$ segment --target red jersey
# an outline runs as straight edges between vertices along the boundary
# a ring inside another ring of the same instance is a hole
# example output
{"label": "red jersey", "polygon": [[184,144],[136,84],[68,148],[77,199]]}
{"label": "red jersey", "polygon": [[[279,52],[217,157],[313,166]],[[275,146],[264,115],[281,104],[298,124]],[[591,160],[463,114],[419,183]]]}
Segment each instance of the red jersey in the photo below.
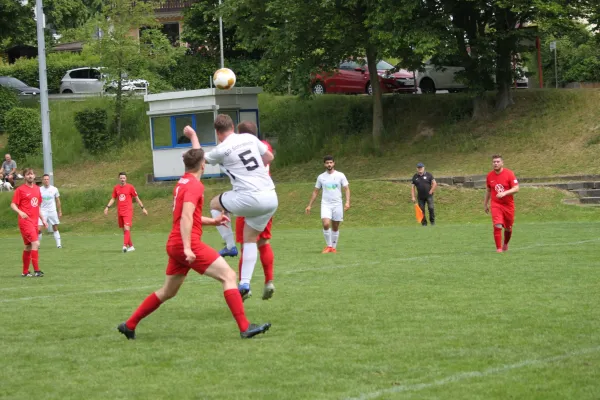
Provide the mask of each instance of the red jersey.
{"label": "red jersey", "polygon": [[112,197],[113,199],[117,199],[118,206],[117,207],[118,211],[118,215],[127,216],[133,215],[133,198],[138,197],[138,195],[133,185],[129,184],[122,186],[119,184],[114,187]]}
{"label": "red jersey", "polygon": [[510,189],[518,185],[518,181],[513,172],[507,168],[503,168],[499,174],[492,170],[487,176],[487,186],[491,193],[491,199],[492,205],[507,206],[514,207],[514,202],[513,195],[509,195],[502,198],[497,198],[496,194]]}
{"label": "red jersey", "polygon": [[[267,146],[269,152],[273,153],[273,149],[269,142],[268,142],[265,140],[260,141]],[[270,176],[270,164],[265,165],[265,169],[266,168]]]}
{"label": "red jersey", "polygon": [[179,179],[173,193],[173,223],[172,230],[168,239],[167,246],[177,244],[183,244],[181,234],[180,225],[184,202],[192,202],[196,207],[193,216],[193,223],[191,233],[191,243],[199,243],[202,235],[202,209],[204,197],[204,186],[196,177],[191,174],[187,173]]}
{"label": "red jersey", "polygon": [[[31,188],[27,184],[23,184],[16,189],[14,193],[12,203],[16,204],[20,210],[26,213],[29,221],[37,226],[38,220],[40,213],[40,207],[42,200],[40,189],[35,183]],[[19,223],[26,221],[19,217]]]}

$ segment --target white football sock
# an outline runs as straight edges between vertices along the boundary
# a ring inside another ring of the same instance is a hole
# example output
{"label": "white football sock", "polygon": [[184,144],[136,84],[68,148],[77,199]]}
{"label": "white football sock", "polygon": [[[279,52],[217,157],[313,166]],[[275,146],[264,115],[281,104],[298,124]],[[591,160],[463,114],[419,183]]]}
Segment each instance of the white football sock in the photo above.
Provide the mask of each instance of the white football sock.
{"label": "white football sock", "polygon": [[[231,222],[227,225],[223,226],[218,226],[216,227],[223,240],[226,242],[227,249],[231,249],[231,248],[235,247],[235,240],[233,232],[231,226]],[[220,216],[221,212],[217,210],[211,210],[211,217],[216,218]]]}
{"label": "white football sock", "polygon": [[54,231],[54,236],[56,243],[57,246],[61,246],[61,237],[59,231]]}
{"label": "white football sock", "polygon": [[331,229],[323,229],[323,232],[327,247],[331,247],[332,246]]}
{"label": "white football sock", "polygon": [[331,235],[332,237],[332,247],[335,249],[337,246],[338,241],[340,232],[338,231],[332,231]]}
{"label": "white football sock", "polygon": [[252,277],[253,273],[257,260],[257,256],[258,252],[256,243],[244,243],[243,246],[242,265],[240,277],[240,284],[248,283],[249,284]]}

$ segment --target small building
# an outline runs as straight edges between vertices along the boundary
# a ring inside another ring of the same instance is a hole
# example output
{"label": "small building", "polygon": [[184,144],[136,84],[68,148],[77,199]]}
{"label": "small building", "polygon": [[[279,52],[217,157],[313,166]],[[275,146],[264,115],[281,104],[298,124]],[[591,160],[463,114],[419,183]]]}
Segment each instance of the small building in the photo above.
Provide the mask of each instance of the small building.
{"label": "small building", "polygon": [[[196,130],[202,147],[208,152],[218,144],[213,124],[217,114],[230,114],[235,125],[243,120],[249,120],[256,123],[260,135],[258,95],[263,89],[256,87],[237,87],[230,90],[206,89],[153,94],[144,96],[144,100],[150,105],[147,114],[150,118],[150,131],[153,156],[153,180],[160,181],[175,180],[185,173],[182,158],[182,154],[192,146],[183,134],[183,128],[188,125]],[[203,177],[221,177],[222,173],[219,166],[212,166],[207,163]]]}

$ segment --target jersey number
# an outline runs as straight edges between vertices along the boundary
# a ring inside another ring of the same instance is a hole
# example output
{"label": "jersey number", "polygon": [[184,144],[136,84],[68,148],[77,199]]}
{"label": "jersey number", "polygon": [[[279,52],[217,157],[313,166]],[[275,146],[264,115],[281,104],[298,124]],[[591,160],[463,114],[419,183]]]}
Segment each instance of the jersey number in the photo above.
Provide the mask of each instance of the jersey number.
{"label": "jersey number", "polygon": [[251,154],[251,150],[248,150],[238,154],[238,156],[245,166],[248,171],[252,171],[258,168],[260,166],[259,165],[255,157],[251,157],[247,158],[244,157]]}

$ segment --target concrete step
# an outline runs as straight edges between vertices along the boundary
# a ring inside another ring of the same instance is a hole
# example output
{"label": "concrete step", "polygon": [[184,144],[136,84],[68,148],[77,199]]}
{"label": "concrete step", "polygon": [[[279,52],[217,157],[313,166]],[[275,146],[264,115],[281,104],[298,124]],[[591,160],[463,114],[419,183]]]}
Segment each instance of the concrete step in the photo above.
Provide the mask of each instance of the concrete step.
{"label": "concrete step", "polygon": [[573,190],[573,192],[577,193],[581,198],[586,197],[600,197],[600,189],[580,189],[576,190]]}
{"label": "concrete step", "polygon": [[600,197],[584,197],[580,199],[580,203],[585,204],[600,204]]}

